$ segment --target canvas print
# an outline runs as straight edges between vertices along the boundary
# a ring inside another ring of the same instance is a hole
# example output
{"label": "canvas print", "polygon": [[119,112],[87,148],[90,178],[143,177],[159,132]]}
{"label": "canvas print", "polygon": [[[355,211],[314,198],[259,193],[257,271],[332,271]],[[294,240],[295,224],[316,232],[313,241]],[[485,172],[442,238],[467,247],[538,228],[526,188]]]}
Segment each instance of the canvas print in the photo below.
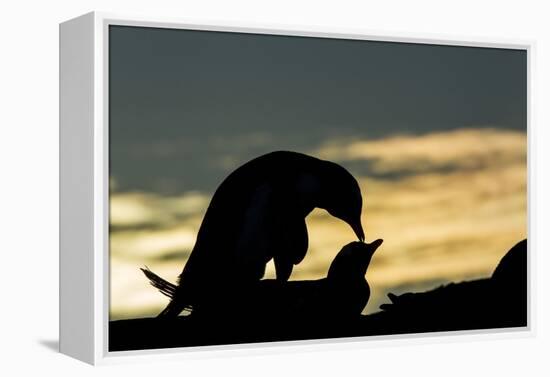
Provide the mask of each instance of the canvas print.
{"label": "canvas print", "polygon": [[527,54],[525,50],[127,26],[110,26],[108,55],[109,167],[109,351],[326,339],[524,327],[528,325],[527,185]]}

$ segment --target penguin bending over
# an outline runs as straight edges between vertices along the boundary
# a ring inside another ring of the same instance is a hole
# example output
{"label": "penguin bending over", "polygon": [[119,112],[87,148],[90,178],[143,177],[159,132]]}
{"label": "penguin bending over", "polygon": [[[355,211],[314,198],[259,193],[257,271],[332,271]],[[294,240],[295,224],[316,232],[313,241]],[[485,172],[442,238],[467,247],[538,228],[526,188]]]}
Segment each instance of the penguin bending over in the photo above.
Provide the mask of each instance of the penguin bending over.
{"label": "penguin bending over", "polygon": [[233,172],[223,181],[214,194],[201,224],[194,247],[175,286],[146,269],[142,269],[152,285],[172,299],[158,317],[176,317],[183,309],[190,309],[194,314],[199,311],[211,311],[223,302],[225,298],[242,288],[258,281],[264,276],[266,264],[273,258],[278,282],[288,281],[294,266],[302,261],[306,254],[308,246],[308,238],[305,217],[315,208],[326,209],[331,215],[348,223],[360,241],[365,240],[361,223],[362,197],[358,183],[348,171],[338,164],[295,152],[277,151],[256,158],[244,164]]}

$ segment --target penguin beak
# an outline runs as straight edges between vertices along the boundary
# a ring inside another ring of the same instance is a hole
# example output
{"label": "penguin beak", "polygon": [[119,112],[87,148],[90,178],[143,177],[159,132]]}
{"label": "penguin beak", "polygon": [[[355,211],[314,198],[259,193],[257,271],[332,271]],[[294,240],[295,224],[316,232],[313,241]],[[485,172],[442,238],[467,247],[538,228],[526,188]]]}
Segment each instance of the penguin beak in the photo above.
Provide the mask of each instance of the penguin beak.
{"label": "penguin beak", "polygon": [[367,263],[367,267],[370,262],[371,258],[375,252],[383,242],[383,240],[382,239],[378,239],[370,243],[364,243],[364,244],[366,248],[366,253],[362,255],[364,255],[365,261]]}
{"label": "penguin beak", "polygon": [[361,259],[363,264],[364,272],[365,274],[371,261],[372,256],[383,242],[383,240],[382,239],[378,239],[370,243],[363,243],[364,252],[360,254],[362,255]]}
{"label": "penguin beak", "polygon": [[383,240],[382,239],[378,239],[369,244],[368,245],[371,250],[372,253],[374,253],[383,242]]}
{"label": "penguin beak", "polygon": [[350,223],[350,225],[357,237],[358,237],[359,241],[364,242],[365,238],[365,236],[360,219],[359,221],[353,222]]}

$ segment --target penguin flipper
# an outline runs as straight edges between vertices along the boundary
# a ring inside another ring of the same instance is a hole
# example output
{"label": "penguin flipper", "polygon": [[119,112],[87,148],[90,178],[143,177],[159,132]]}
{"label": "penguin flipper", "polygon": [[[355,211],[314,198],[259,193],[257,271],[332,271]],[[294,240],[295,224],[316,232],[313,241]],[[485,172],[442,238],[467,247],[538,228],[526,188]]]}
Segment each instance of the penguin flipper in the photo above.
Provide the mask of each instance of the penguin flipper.
{"label": "penguin flipper", "polygon": [[274,264],[276,273],[276,277],[278,281],[286,282],[290,278],[293,268],[293,263],[287,258],[279,256],[274,256]]}
{"label": "penguin flipper", "polygon": [[287,281],[292,273],[293,266],[299,264],[304,258],[307,252],[308,246],[308,236],[306,223],[304,218],[300,215],[285,211],[286,215],[281,214],[277,229],[278,237],[274,238],[278,240],[274,254],[274,261],[277,279],[281,281]]}
{"label": "penguin flipper", "polygon": [[304,215],[297,212],[295,203],[291,200],[292,195],[278,187],[274,187],[268,184],[263,184],[256,189],[246,209],[240,238],[236,249],[239,274],[248,279],[260,280],[264,275],[266,263],[273,257],[278,281],[287,281],[291,274],[294,265],[300,263],[305,256],[308,246],[308,235]]}
{"label": "penguin flipper", "polygon": [[240,236],[237,242],[235,263],[234,267],[240,278],[245,279],[259,280],[264,276],[266,264],[272,258],[271,249],[272,243],[270,230],[273,228],[273,220],[276,215],[277,200],[274,190],[267,183],[258,187],[253,194],[245,210],[244,220],[241,229]]}

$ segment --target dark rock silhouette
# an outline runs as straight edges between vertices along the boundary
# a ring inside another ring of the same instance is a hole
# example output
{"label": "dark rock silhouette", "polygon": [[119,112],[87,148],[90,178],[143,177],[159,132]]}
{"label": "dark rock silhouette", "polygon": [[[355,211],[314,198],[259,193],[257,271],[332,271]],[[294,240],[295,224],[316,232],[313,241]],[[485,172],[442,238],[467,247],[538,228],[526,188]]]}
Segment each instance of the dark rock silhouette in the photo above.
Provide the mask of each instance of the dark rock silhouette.
{"label": "dark rock silhouette", "polygon": [[509,312],[511,317],[518,318],[523,318],[526,322],[527,314],[528,267],[527,264],[527,240],[523,240],[514,246],[501,260],[494,272],[491,279],[495,299],[501,310]]}
{"label": "dark rock silhouette", "polygon": [[166,308],[160,313],[159,317],[176,317],[183,309],[191,309],[194,314],[201,312],[211,313],[232,303],[227,298],[234,298],[236,293],[263,278],[267,262],[274,258],[277,280],[283,282],[288,280],[294,265],[300,263],[307,253],[308,239],[305,217],[315,208],[321,208],[350,225],[360,240],[365,239],[361,223],[362,197],[358,183],[349,172],[337,164],[294,152],[277,151],[261,156],[248,162],[231,173],[217,189],[210,203],[198,233],[196,243],[176,285],[170,283],[148,270],[143,270],[153,286],[172,299]]}
{"label": "dark rock silhouette", "polygon": [[[252,316],[244,315],[240,321],[238,315],[221,314],[215,319],[190,316],[161,320],[154,318],[114,321],[109,326],[109,351],[228,344],[366,336],[480,329],[527,327],[527,239],[516,244],[501,260],[490,278],[450,284],[425,292],[398,295],[388,294],[391,303],[381,305],[382,311],[368,315],[359,315],[342,320],[337,316],[323,315],[297,316],[296,320],[285,315],[279,321],[277,316],[261,315]],[[222,309],[237,312],[247,309],[236,305]],[[258,315],[258,306],[248,304]]]}
{"label": "dark rock silhouette", "polygon": [[526,326],[527,322],[527,240],[523,240],[514,246],[500,261],[491,278],[476,280],[457,284],[453,283],[422,293],[407,293],[399,296],[388,294],[392,303],[381,305],[384,312],[379,315],[386,321],[394,322],[400,331],[411,329],[418,331],[428,327],[432,331],[462,329],[470,329],[504,327],[517,327]]}

